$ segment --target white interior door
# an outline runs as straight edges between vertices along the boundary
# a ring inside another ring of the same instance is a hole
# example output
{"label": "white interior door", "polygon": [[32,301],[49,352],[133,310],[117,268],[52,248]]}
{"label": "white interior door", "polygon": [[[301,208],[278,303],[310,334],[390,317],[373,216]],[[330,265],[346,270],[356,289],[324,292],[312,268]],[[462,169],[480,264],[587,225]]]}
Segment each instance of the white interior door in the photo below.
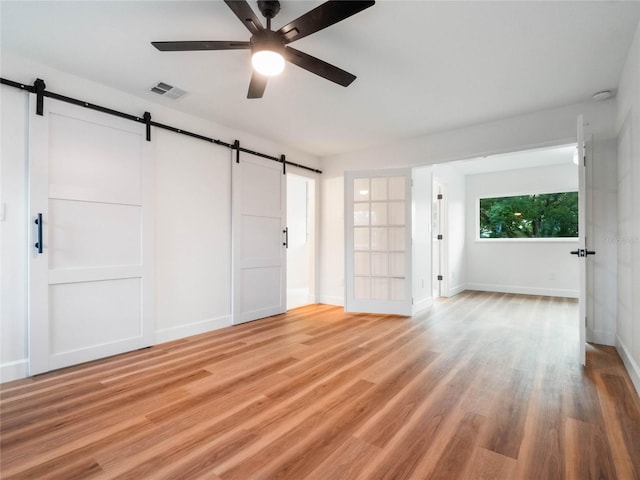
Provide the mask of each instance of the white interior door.
{"label": "white interior door", "polygon": [[[152,193],[150,181],[153,177],[147,151],[144,125],[52,100],[46,100],[43,116],[37,116],[31,106],[29,130],[29,200],[32,246],[29,258],[29,370],[31,375],[151,345],[154,333],[152,259]],[[41,216],[39,225],[34,222]]]}
{"label": "white interior door", "polygon": [[411,184],[411,169],[397,169],[393,170],[358,172],[346,172],[345,177],[345,285],[345,310],[351,312],[388,313],[410,316],[412,311]]}
{"label": "white interior door", "polygon": [[286,312],[286,178],[283,174],[282,165],[276,162],[244,154],[239,163],[233,162],[232,173],[233,185],[232,192],[233,268],[232,309],[233,323],[237,324]]}
{"label": "white interior door", "polygon": [[578,218],[579,244],[577,253],[579,264],[579,316],[578,320],[579,326],[579,360],[582,365],[586,365],[586,330],[587,294],[587,278],[586,259],[590,252],[587,248],[586,227],[586,220],[587,216],[586,207],[586,173],[585,150],[584,123],[583,116],[579,115],[577,122],[577,137],[578,163],[578,178],[579,182],[578,205],[579,213]]}

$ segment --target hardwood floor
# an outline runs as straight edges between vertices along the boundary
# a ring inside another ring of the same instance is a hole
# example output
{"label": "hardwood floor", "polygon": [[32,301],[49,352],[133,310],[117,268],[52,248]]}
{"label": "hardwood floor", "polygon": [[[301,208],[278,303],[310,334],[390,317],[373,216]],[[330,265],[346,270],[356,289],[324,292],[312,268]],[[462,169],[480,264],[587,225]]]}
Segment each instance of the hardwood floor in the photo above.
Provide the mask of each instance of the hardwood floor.
{"label": "hardwood floor", "polygon": [[640,402],[614,348],[588,345],[588,368],[577,365],[577,305],[574,300],[474,292],[439,301],[429,311],[413,318],[344,313],[342,309],[318,304],[277,316],[2,385],[1,394],[1,479],[163,478],[237,480],[259,479],[369,480],[436,479],[640,479]]}

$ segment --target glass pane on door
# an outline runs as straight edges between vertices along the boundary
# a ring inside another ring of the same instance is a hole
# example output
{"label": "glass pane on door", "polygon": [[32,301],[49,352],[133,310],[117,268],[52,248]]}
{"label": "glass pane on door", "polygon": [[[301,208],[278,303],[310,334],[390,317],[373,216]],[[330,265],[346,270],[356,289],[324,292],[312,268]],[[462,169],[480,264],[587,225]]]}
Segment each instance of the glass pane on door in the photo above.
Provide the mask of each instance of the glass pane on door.
{"label": "glass pane on door", "polygon": [[388,177],[380,176],[369,178],[354,178],[352,186],[353,190],[351,214],[353,221],[353,273],[354,297],[361,300],[392,301],[408,301],[405,261],[406,241],[405,235],[407,215],[407,176],[394,176]]}

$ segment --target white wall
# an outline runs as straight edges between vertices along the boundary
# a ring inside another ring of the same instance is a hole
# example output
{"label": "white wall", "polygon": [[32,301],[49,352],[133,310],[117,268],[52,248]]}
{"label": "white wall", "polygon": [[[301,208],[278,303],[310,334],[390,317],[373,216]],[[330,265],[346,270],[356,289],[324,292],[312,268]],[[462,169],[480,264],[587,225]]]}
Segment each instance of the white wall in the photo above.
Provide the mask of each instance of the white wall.
{"label": "white wall", "polygon": [[[155,216],[156,252],[154,268],[156,283],[157,341],[174,339],[230,324],[231,303],[230,294],[230,256],[231,242],[230,215],[230,171],[231,151],[226,148],[154,128],[152,132],[152,147],[156,173],[154,179],[156,190]],[[28,360],[27,341],[26,283],[27,227],[26,202],[27,174],[26,148],[27,136],[27,93],[3,85],[0,89],[2,108],[0,175],[0,204],[6,206],[6,220],[0,222],[0,276],[2,291],[0,311],[0,379],[4,381],[24,377]],[[48,90],[133,114],[152,113],[153,120],[229,142],[239,139],[244,147],[278,156],[284,152],[291,161],[317,168],[320,162],[317,158],[261,138],[176,111],[143,99],[22,59],[2,55],[2,77],[32,85],[36,77],[45,79]],[[309,172],[291,167],[289,172],[307,176]]]}
{"label": "white wall", "polygon": [[616,345],[630,373],[638,392],[640,392],[640,72],[640,23],[629,53],[618,90],[618,106],[616,126],[619,133],[617,148],[618,154],[618,224],[617,245],[618,249],[617,280],[618,285]]}
{"label": "white wall", "polygon": [[551,240],[508,240],[478,239],[478,204],[479,198],[565,191],[578,191],[577,167],[571,164],[503,171],[466,176],[467,242],[466,248],[467,260],[467,288],[473,290],[568,297],[578,298],[578,262],[576,257],[570,255],[569,251],[577,248],[578,240],[555,239]]}
{"label": "white wall", "polygon": [[162,342],[210,330],[231,324],[230,309],[231,244],[230,240],[230,163],[231,151],[208,143],[162,130],[155,130],[152,137],[156,174],[155,276],[156,284],[156,315],[157,341]]}
{"label": "white wall", "polygon": [[17,90],[0,87],[1,120],[0,127],[0,209],[4,210],[4,220],[0,222],[0,366],[0,379],[7,380],[24,376],[26,371],[27,333],[27,248],[28,242],[26,217],[27,213],[26,154],[27,100],[25,94]]}
{"label": "white wall", "polygon": [[442,270],[444,279],[442,286],[441,296],[448,297],[456,295],[466,289],[467,276],[465,247],[466,243],[466,221],[467,211],[466,207],[465,176],[453,165],[436,165],[433,172],[434,179],[442,186],[444,206],[443,211],[445,217],[443,230],[444,254],[443,262],[446,266]]}
{"label": "white wall", "polygon": [[588,135],[593,134],[596,146],[601,141],[615,137],[614,126],[616,110],[615,99],[602,102],[592,102],[538,112],[461,129],[408,139],[366,150],[323,158],[323,173],[321,181],[321,215],[320,226],[321,236],[319,302],[343,305],[344,289],[343,176],[345,171],[411,166],[423,166],[450,161],[475,158],[492,154],[512,152],[548,146],[565,145],[576,141],[576,118],[581,113],[589,123],[586,130]]}
{"label": "white wall", "polygon": [[412,200],[413,258],[413,312],[417,313],[431,305],[433,300],[432,294],[431,255],[432,191],[432,167],[421,167],[412,170],[413,190]]}
{"label": "white wall", "polygon": [[587,341],[607,345],[615,345],[617,305],[617,232],[618,214],[617,193],[618,189],[616,139],[596,142],[594,146],[591,141],[587,141],[587,166],[586,173],[587,195],[587,245],[589,249],[596,251],[596,255],[587,258],[587,322],[586,335]]}

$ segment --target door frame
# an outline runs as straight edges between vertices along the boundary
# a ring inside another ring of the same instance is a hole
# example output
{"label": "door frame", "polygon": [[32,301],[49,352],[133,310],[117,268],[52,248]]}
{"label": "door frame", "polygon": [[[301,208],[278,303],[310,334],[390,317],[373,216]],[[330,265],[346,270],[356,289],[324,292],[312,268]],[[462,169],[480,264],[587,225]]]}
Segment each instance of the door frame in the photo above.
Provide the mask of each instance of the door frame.
{"label": "door frame", "polygon": [[[448,230],[448,207],[447,186],[438,178],[434,176],[433,185],[433,200],[438,206],[438,224],[434,230],[432,236],[432,242],[437,244],[438,258],[434,259],[433,266],[432,280],[438,287],[438,297],[449,297],[448,281],[449,277],[448,270],[448,243],[449,239]],[[435,237],[439,234],[444,238],[440,241]],[[443,196],[439,201],[437,197],[439,194]],[[438,274],[442,276],[442,280],[437,279]]]}

